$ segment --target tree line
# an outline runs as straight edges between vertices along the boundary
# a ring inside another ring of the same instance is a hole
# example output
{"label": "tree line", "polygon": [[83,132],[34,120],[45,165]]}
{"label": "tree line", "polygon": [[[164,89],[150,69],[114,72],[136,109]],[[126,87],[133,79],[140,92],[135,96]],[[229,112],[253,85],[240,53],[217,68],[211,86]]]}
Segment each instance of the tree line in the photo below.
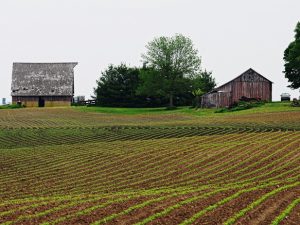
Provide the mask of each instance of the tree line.
{"label": "tree line", "polygon": [[97,81],[97,85],[94,92],[97,105],[104,106],[135,107],[143,107],[166,106],[170,108],[181,105],[193,105],[199,108],[200,102],[200,96],[204,93],[211,91],[216,85],[215,79],[212,76],[212,72],[201,70],[201,59],[190,38],[178,34],[172,37],[162,37],[156,38],[146,45],[147,52],[142,55],[143,66],[141,68],[135,67],[130,67],[123,63],[119,65],[109,65],[107,69],[102,72],[102,76]]}
{"label": "tree line", "polygon": [[[216,84],[211,72],[201,69],[201,58],[198,54],[198,50],[195,48],[191,39],[180,34],[170,37],[166,37],[162,36],[151,41],[146,45],[146,51],[142,56],[143,65],[141,68],[135,67],[130,67],[125,64],[115,65],[109,65],[107,69],[102,72],[102,76],[97,81],[97,85],[94,89],[95,98],[97,105],[102,106],[135,107],[139,107],[168,106],[168,108],[173,108],[180,105],[193,105],[199,108],[201,101],[201,96],[215,88]],[[296,89],[300,87],[300,22],[298,22],[295,29],[295,38],[289,45],[284,52],[284,74],[290,83],[289,88]]]}

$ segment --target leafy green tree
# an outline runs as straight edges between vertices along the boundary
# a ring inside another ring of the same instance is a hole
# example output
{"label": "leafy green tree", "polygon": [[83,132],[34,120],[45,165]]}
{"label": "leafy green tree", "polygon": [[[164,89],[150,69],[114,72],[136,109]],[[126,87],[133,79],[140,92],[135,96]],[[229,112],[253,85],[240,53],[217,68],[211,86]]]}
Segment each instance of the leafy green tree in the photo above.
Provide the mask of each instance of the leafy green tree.
{"label": "leafy green tree", "polygon": [[117,66],[109,65],[107,69],[103,72],[101,77],[97,81],[97,86],[94,90],[96,101],[98,105],[107,106],[134,106],[139,100],[136,94],[136,90],[138,86],[140,81],[139,76],[139,68],[130,68],[125,65],[126,64],[122,64]]}
{"label": "leafy green tree", "polygon": [[212,72],[209,72],[205,70],[196,75],[192,77],[191,81],[192,85],[191,84],[192,92],[192,93],[195,97],[196,108],[199,108],[201,103],[201,96],[206,93],[210,91],[217,86],[214,78],[212,76]]}
{"label": "leafy green tree", "polygon": [[[172,108],[174,107],[174,96],[184,89],[182,85],[186,86],[187,82],[186,78],[191,77],[196,74],[200,71],[201,60],[198,55],[198,51],[195,49],[192,40],[180,34],[178,34],[172,37],[162,37],[156,38],[152,41],[146,46],[147,50],[146,54],[143,54],[142,57],[145,63],[149,64],[149,66],[158,72],[155,76],[156,76],[158,82],[160,82],[160,93],[166,93],[169,97],[169,107]],[[151,89],[146,85],[154,85],[150,82],[144,82],[144,87],[140,88],[142,89],[147,90]]]}
{"label": "leafy green tree", "polygon": [[200,107],[201,101],[200,102],[201,96],[206,92],[204,92],[200,89],[196,89],[192,91],[192,93],[195,97],[196,103],[196,109],[198,109]]}
{"label": "leafy green tree", "polygon": [[148,97],[156,97],[161,98],[165,96],[166,92],[164,88],[166,86],[165,81],[165,79],[161,79],[161,77],[160,72],[154,69],[155,68],[150,68],[144,67],[144,68],[140,70],[140,78],[142,82],[141,83],[137,89],[137,94],[140,95],[144,95]]}
{"label": "leafy green tree", "polygon": [[[164,79],[159,71],[153,68],[145,68],[140,70],[140,75],[141,83],[137,90],[137,94],[142,96],[146,96],[153,101],[155,101],[157,105],[161,106],[167,103],[168,89],[165,87],[168,87],[169,83],[167,79]],[[181,101],[177,103],[181,105],[186,105],[189,100],[191,100],[191,97],[189,93],[192,90],[190,89],[191,83],[191,79],[184,77],[182,79],[178,79],[174,87],[176,89],[177,99],[180,97]]]}
{"label": "leafy green tree", "polygon": [[210,91],[214,88],[216,87],[216,85],[215,78],[213,78],[212,73],[213,72],[209,72],[205,70],[199,73],[191,78],[192,82],[192,85],[193,89],[201,89],[203,93],[206,93]]}
{"label": "leafy green tree", "polygon": [[287,48],[284,53],[285,69],[284,74],[285,72],[285,76],[291,84],[288,86],[294,89],[296,89],[300,87],[300,22],[298,22],[295,29],[295,40],[289,44]]}

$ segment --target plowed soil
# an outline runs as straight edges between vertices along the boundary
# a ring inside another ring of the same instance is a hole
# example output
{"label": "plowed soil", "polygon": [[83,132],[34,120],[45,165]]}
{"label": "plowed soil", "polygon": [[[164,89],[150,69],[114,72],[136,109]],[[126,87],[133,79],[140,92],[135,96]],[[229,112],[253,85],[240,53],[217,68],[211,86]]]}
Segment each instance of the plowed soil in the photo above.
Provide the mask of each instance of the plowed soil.
{"label": "plowed soil", "polygon": [[[253,225],[271,224],[288,206],[291,202],[300,197],[300,110],[286,107],[284,111],[251,112],[216,114],[205,116],[180,111],[131,115],[99,113],[89,109],[81,110],[74,108],[0,110],[0,224],[71,224],[118,224],[122,225],[139,224],[182,224],[220,225],[231,220],[232,224]],[[279,224],[300,225],[300,204]],[[266,195],[270,195],[258,204],[249,209],[247,207]],[[246,210],[241,216],[235,216]]]}

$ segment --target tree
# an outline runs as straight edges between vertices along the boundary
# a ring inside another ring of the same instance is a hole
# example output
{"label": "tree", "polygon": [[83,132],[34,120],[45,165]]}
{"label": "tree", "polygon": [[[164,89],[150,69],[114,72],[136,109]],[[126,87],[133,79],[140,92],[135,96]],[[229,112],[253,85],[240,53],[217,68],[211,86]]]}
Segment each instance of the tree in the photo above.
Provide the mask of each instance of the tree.
{"label": "tree", "polygon": [[[198,73],[200,70],[201,59],[198,55],[198,51],[194,47],[192,41],[188,38],[180,34],[178,34],[172,37],[162,37],[156,38],[152,41],[146,46],[147,50],[146,54],[143,54],[142,57],[144,59],[144,63],[149,64],[149,66],[158,72],[157,76],[159,78],[157,81],[161,82],[161,91],[167,93],[169,97],[169,107],[172,108],[174,107],[174,95],[175,95],[182,90],[182,84],[186,84],[186,79],[184,78],[190,77]],[[148,89],[145,85],[143,89]],[[148,84],[144,83],[146,85]]]}
{"label": "tree", "polygon": [[204,92],[199,88],[200,89],[196,89],[192,91],[192,93],[195,97],[196,103],[196,108],[197,110],[200,106],[201,101],[200,100],[201,96],[206,92]]}
{"label": "tree", "polygon": [[138,86],[140,81],[139,76],[139,68],[130,68],[125,65],[126,64],[122,64],[118,66],[111,65],[103,72],[101,77],[97,81],[97,86],[94,90],[96,101],[98,105],[107,106],[134,106],[138,100],[138,98],[136,95],[136,90]]}
{"label": "tree", "polygon": [[141,83],[137,89],[137,94],[140,95],[144,95],[148,97],[156,97],[160,98],[165,96],[166,94],[164,87],[166,86],[165,81],[165,79],[161,79],[161,77],[160,72],[154,69],[149,67],[150,68],[143,66],[145,67],[140,70],[140,75]]}
{"label": "tree", "polygon": [[198,74],[192,77],[191,81],[192,83],[191,88],[192,86],[192,93],[195,97],[196,103],[196,108],[199,108],[201,103],[201,96],[206,93],[210,91],[214,88],[215,88],[216,84],[215,80],[212,76],[212,72],[209,72],[205,70],[206,71],[201,72]]}
{"label": "tree", "polygon": [[[169,84],[168,80],[161,76],[161,73],[157,70],[151,67],[145,67],[140,70],[140,76],[141,82],[137,90],[137,95],[145,96],[149,99],[151,99],[151,105],[161,106],[167,104],[168,88]],[[177,103],[182,105],[186,105],[189,100],[191,100],[189,93],[190,91],[191,79],[184,77],[182,79],[178,79],[174,87],[176,89],[177,99]]]}
{"label": "tree", "polygon": [[294,89],[296,89],[300,87],[300,22],[298,22],[295,29],[295,40],[289,44],[287,48],[284,53],[285,69],[284,74],[285,72],[285,76],[291,84],[288,86]]}
{"label": "tree", "polygon": [[205,93],[209,92],[210,91],[216,86],[215,78],[212,77],[212,72],[209,72],[205,70],[203,71],[202,71],[198,74],[192,77],[192,81],[193,89],[200,89]]}

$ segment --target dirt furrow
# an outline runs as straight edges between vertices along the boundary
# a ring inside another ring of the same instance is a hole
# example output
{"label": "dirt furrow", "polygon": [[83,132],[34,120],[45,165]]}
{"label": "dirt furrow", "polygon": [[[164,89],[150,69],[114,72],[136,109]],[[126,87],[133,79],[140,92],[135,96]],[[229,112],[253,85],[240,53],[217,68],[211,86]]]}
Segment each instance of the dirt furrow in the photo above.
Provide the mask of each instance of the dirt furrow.
{"label": "dirt furrow", "polygon": [[257,207],[252,210],[249,212],[242,218],[237,221],[238,224],[249,225],[260,225],[271,224],[271,223],[276,217],[278,215],[286,208],[295,197],[299,196],[300,192],[300,187],[295,187],[297,188],[290,189],[280,192],[277,194],[269,198]]}
{"label": "dirt furrow", "polygon": [[286,218],[282,221],[281,221],[280,225],[299,225],[300,223],[300,204],[298,204]]}

